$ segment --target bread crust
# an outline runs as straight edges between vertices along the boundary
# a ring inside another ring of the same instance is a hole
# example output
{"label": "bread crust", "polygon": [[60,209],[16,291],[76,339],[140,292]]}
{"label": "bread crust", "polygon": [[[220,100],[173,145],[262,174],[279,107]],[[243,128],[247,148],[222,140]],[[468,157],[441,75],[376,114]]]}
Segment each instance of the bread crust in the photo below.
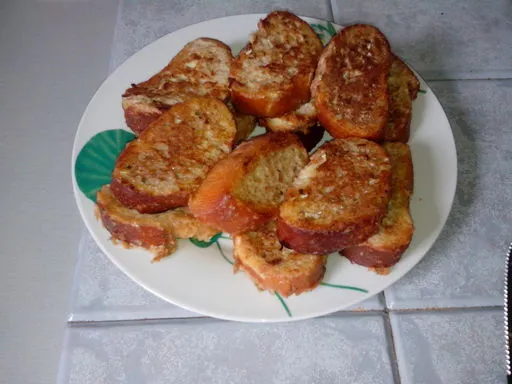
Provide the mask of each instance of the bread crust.
{"label": "bread crust", "polygon": [[286,298],[293,294],[297,295],[315,288],[322,279],[325,273],[325,267],[327,260],[327,256],[323,255],[300,254],[292,250],[282,247],[276,235],[276,221],[272,221],[258,230],[233,236],[234,247],[235,271],[243,270],[260,290],[266,290],[279,293]]}
{"label": "bread crust", "polygon": [[389,108],[389,93],[387,81],[392,58],[389,44],[385,36],[375,27],[362,24],[356,24],[343,29],[334,36],[321,55],[311,88],[313,101],[316,108],[319,121],[334,138],[358,137],[381,141],[384,135],[384,130],[388,120]]}
{"label": "bread crust", "polygon": [[291,13],[284,11],[274,11],[259,22],[258,29],[251,37],[248,43],[234,60],[231,69],[230,78],[231,100],[237,110],[250,115],[276,117],[297,109],[301,105],[310,100],[310,86],[318,60],[323,47],[321,41],[308,23]]}
{"label": "bread crust", "polygon": [[115,198],[109,185],[105,185],[97,192],[97,211],[104,226],[110,233],[114,242],[119,242],[126,247],[143,247],[155,255],[154,262],[175,252],[177,246],[175,238],[188,238],[193,237],[206,242],[218,232],[214,229],[201,223],[191,215],[187,208],[180,208],[158,214],[141,214],[134,210],[125,207]]}
{"label": "bread crust", "polygon": [[412,117],[412,102],[417,96],[420,86],[419,81],[409,67],[399,58],[394,54],[388,78],[388,84],[390,95],[390,103],[389,120],[386,126],[384,136],[384,141],[398,141],[406,143],[409,139],[410,135],[410,125]]}
{"label": "bread crust", "polygon": [[226,105],[217,99],[209,97],[190,99],[172,107],[153,123],[136,139],[127,145],[117,160],[112,176],[112,190],[117,199],[126,207],[135,209],[141,213],[156,213],[187,205],[189,197],[199,186],[215,163],[231,151],[236,133],[235,120]]}
{"label": "bread crust", "polygon": [[389,268],[396,264],[411,242],[414,231],[414,226],[409,209],[410,196],[413,192],[413,165],[410,150],[407,144],[397,142],[395,143],[384,143],[383,146],[390,158],[392,167],[391,195],[387,211],[379,227],[379,231],[359,245],[344,249],[339,253],[354,263],[371,268]]}
{"label": "bread crust", "polygon": [[219,40],[208,38],[198,38],[188,43],[169,63],[166,67],[146,81],[133,85],[125,91],[122,97],[122,104],[127,125],[137,134],[142,133],[152,122],[173,105],[197,96],[211,96],[226,101],[229,97],[229,86],[228,77],[232,60],[231,48]]}
{"label": "bread crust", "polygon": [[[264,224],[274,216],[278,210],[278,205],[258,206],[237,196],[237,189],[246,177],[253,172],[261,160],[278,152],[290,149],[294,149],[298,154],[294,165],[298,170],[282,169],[281,164],[275,164],[280,172],[297,172],[307,161],[307,153],[296,135],[292,133],[268,133],[253,138],[241,144],[229,155],[217,163],[210,172],[198,190],[189,201],[189,207],[194,216],[200,220],[224,232],[235,234],[250,230]],[[270,183],[270,180],[262,180],[261,183]]]}
{"label": "bread crust", "polygon": [[391,168],[387,154],[379,145],[364,139],[351,138],[349,139],[336,139],[324,144],[311,156],[310,163],[302,170],[286,193],[285,200],[281,205],[277,223],[277,233],[282,244],[301,253],[327,254],[361,242],[377,231],[381,220],[386,211],[389,198]]}

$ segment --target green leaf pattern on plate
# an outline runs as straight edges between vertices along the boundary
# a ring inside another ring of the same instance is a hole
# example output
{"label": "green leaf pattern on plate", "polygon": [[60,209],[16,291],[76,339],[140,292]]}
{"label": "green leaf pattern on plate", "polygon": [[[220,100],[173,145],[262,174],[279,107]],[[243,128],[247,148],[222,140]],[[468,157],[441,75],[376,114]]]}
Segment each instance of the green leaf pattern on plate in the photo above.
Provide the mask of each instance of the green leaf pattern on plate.
{"label": "green leaf pattern on plate", "polygon": [[201,248],[205,248],[210,247],[214,242],[215,244],[220,237],[221,237],[222,233],[218,233],[212,237],[209,241],[201,241],[194,238],[190,238],[189,240],[195,245]]}
{"label": "green leaf pattern on plate", "polygon": [[136,137],[133,133],[120,129],[114,129],[101,132],[92,137],[84,146],[79,153],[75,162],[75,176],[78,187],[90,201],[96,202],[96,195],[99,189],[104,185],[110,183],[111,179],[111,175],[117,158],[128,142],[132,141]]}
{"label": "green leaf pattern on plate", "polygon": [[337,32],[335,28],[332,23],[328,22],[324,23],[326,24],[311,24],[311,26],[320,38],[323,44],[326,45],[330,40]]}

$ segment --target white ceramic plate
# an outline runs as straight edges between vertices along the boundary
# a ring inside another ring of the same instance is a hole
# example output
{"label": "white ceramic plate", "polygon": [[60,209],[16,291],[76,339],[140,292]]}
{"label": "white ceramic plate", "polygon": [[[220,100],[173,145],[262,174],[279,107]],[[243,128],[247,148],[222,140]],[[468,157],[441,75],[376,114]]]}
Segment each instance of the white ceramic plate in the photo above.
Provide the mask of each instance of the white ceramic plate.
{"label": "white ceramic plate", "polygon": [[[451,207],[456,186],[457,164],[454,141],[448,120],[435,95],[421,79],[421,91],[414,103],[410,145],[413,156],[415,180],[411,209],[416,228],[412,243],[399,262],[387,276],[380,276],[335,254],[329,257],[326,274],[321,285],[314,291],[284,299],[277,295],[259,291],[243,273],[232,274],[232,242],[228,239],[220,238],[208,247],[202,248],[187,240],[180,240],[178,252],[158,263],[151,263],[152,256],[149,252],[138,249],[127,250],[111,243],[109,234],[96,219],[93,198],[99,185],[109,182],[110,172],[117,155],[131,135],[126,127],[121,106],[121,95],[130,85],[144,80],[161,69],[187,42],[199,37],[217,38],[231,46],[235,55],[244,44],[263,15],[241,15],[208,21],[190,26],[170,34],[147,46],[127,60],[102,84],[90,102],[80,122],[73,147],[72,162],[74,191],[78,207],[89,231],[104,253],[127,275],[150,292],[176,305],[206,315],[225,319],[256,322],[297,320],[328,314],[358,303],[378,293],[399,279],[419,262],[435,241],[444,225]],[[324,21],[305,18],[326,41],[337,27]]]}

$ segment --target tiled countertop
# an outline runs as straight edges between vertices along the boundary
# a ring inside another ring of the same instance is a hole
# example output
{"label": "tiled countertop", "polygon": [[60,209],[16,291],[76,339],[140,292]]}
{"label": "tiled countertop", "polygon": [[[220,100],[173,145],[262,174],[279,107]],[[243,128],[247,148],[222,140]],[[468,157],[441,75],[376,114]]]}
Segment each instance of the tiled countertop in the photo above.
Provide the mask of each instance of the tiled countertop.
{"label": "tiled countertop", "polygon": [[[458,153],[458,184],[453,208],[442,234],[422,261],[406,276],[383,293],[353,308],[326,317],[285,324],[243,324],[210,319],[181,309],[152,296],[125,276],[102,254],[85,230],[79,247],[58,381],[62,383],[439,383],[505,383],[502,317],[504,252],[512,237],[512,149],[512,2],[501,0],[485,3],[478,0],[418,1],[392,0],[361,2],[356,0],[308,1],[262,1],[230,0],[228,5],[200,0],[186,1],[153,0],[149,1],[119,1],[117,10],[108,15],[114,34],[102,37],[111,41],[110,70],[114,69],[136,51],[159,37],[190,24],[217,17],[246,13],[264,13],[276,8],[287,8],[298,14],[334,21],[339,24],[362,22],[375,24],[387,35],[394,50],[405,58],[427,81],[440,100],[450,120]],[[90,7],[98,7],[98,3],[90,1]]]}

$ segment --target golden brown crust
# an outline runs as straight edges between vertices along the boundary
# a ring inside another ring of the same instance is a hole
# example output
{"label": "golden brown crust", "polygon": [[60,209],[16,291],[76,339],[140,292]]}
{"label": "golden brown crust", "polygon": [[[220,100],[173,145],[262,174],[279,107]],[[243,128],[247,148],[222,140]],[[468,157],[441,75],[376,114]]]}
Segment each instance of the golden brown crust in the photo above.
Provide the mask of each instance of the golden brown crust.
{"label": "golden brown crust", "polygon": [[278,236],[283,244],[301,253],[325,254],[359,243],[377,231],[381,220],[386,211],[389,197],[391,167],[386,152],[377,144],[364,139],[351,138],[349,139],[336,139],[322,145],[311,157],[310,162],[299,174],[285,196],[285,201],[281,204],[278,220]]}
{"label": "golden brown crust", "polygon": [[372,26],[360,24],[356,24],[343,29],[334,36],[321,55],[311,89],[319,121],[333,137],[339,138],[350,137],[359,137],[377,140],[383,138],[385,127],[388,119],[389,107],[389,94],[387,81],[392,57],[388,41],[378,29]]}
{"label": "golden brown crust", "polygon": [[289,249],[285,248],[280,244],[276,234],[276,221],[272,221],[258,230],[233,236],[234,245],[235,271],[242,270],[247,274],[259,289],[278,293],[286,297],[293,294],[298,295],[306,291],[311,290],[317,286],[324,276],[327,256],[301,254]]}
{"label": "golden brown crust", "polygon": [[150,250],[154,253],[156,261],[157,260],[176,251],[176,240],[157,220],[153,220],[149,215],[142,216],[135,211],[131,211],[121,206],[115,199],[111,192],[110,188],[107,184],[99,190],[97,196],[97,207],[104,226],[110,233],[113,240],[122,242],[124,246],[132,246],[141,247]]}
{"label": "golden brown crust", "polygon": [[249,42],[241,51],[235,59],[231,68],[230,78],[231,100],[238,111],[257,116],[280,116],[293,110],[310,100],[310,86],[319,56],[323,48],[321,41],[311,27],[305,22],[296,16],[286,11],[275,11],[259,22],[258,29],[251,37]]}
{"label": "golden brown crust", "polygon": [[[141,213],[156,213],[163,212],[169,209],[177,207],[186,206],[189,198],[189,192],[177,191],[168,196],[160,196],[144,192],[128,182],[124,182],[121,178],[112,178],[111,183],[111,187],[113,192],[117,198],[124,206],[135,209]],[[120,156],[118,163],[122,164],[123,160]]]}
{"label": "golden brown crust", "polygon": [[224,103],[214,98],[205,97],[190,99],[172,107],[153,123],[136,139],[128,144],[117,160],[112,176],[112,190],[117,199],[128,208],[132,208],[142,213],[156,213],[186,205],[190,196],[199,186],[212,166],[231,151],[236,133],[235,122],[233,116]]}
{"label": "golden brown crust", "polygon": [[127,125],[138,135],[166,110],[173,105],[191,98],[201,96],[211,96],[224,101],[228,99],[229,95],[228,77],[232,60],[231,49],[225,44],[217,40],[209,38],[199,38],[188,43],[170,62],[166,67],[146,81],[133,85],[123,93],[122,105],[124,110]]}
{"label": "golden brown crust", "polygon": [[[265,223],[275,215],[278,209],[278,205],[287,186],[284,181],[288,178],[291,182],[294,175],[307,161],[307,153],[295,134],[289,133],[268,133],[253,138],[243,143],[225,158],[217,163],[210,172],[198,190],[189,201],[189,207],[194,216],[206,223],[224,232],[231,233],[238,233],[253,229]],[[265,166],[267,171],[263,172],[261,178],[256,180],[252,189],[255,191],[264,190],[264,195],[277,196],[276,202],[269,201],[259,204],[244,196],[240,191],[242,187],[264,162],[277,156],[290,154],[291,164],[275,161],[269,166]]]}
{"label": "golden brown crust", "polygon": [[135,246],[147,249],[155,255],[155,261],[171,254],[176,250],[176,238],[188,238],[193,237],[199,240],[207,241],[217,233],[213,228],[201,223],[191,215],[187,208],[180,208],[158,214],[143,214],[122,205],[114,196],[109,185],[104,185],[97,194],[97,206],[100,218],[106,229],[111,233],[113,241],[119,241],[125,246],[130,247]]}
{"label": "golden brown crust", "polygon": [[161,116],[164,110],[163,109],[159,109],[150,105],[146,106],[146,108],[141,108],[140,105],[131,105],[124,108],[124,115],[127,126],[137,135],[143,132],[149,125],[151,123]]}
{"label": "golden brown crust", "polygon": [[414,231],[414,227],[409,210],[410,195],[413,191],[413,168],[410,150],[407,144],[397,142],[395,143],[384,143],[384,148],[390,157],[392,169],[391,194],[387,212],[380,225],[378,232],[359,245],[343,249],[340,253],[354,263],[371,268],[389,268],[398,262],[402,254],[409,246]]}
{"label": "golden brown crust", "polygon": [[390,95],[390,103],[389,120],[386,126],[384,137],[384,141],[398,141],[406,143],[409,139],[410,133],[410,126],[412,115],[412,101],[416,98],[420,85],[418,80],[409,67],[401,60],[396,56],[393,55],[393,60],[391,66],[390,73],[388,77],[388,84]]}

